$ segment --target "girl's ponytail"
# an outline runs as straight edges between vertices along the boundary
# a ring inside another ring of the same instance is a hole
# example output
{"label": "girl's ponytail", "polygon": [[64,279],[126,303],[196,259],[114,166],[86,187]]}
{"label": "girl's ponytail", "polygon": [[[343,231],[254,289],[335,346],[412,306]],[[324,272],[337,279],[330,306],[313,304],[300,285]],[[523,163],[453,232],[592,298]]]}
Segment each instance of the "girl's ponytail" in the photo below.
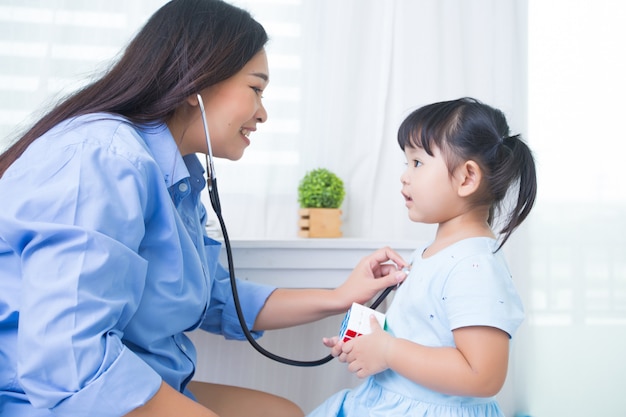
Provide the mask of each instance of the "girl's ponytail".
{"label": "girl's ponytail", "polygon": [[[502,239],[499,248],[506,242],[514,230],[526,219],[534,204],[537,190],[536,168],[531,150],[519,135],[505,137],[501,143],[503,159],[500,160],[499,168],[491,174],[493,188],[505,187],[504,192],[511,188],[517,188],[517,196],[506,217],[506,221],[500,232]],[[499,204],[505,204],[504,198]]]}

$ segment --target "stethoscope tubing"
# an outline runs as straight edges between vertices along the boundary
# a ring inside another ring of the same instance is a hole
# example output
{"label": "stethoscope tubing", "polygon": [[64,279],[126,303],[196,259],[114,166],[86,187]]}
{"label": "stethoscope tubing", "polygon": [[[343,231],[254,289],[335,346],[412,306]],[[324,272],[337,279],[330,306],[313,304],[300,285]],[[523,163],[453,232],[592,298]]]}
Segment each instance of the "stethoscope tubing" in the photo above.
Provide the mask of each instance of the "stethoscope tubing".
{"label": "stethoscope tubing", "polygon": [[[242,330],[247,340],[258,352],[271,359],[284,364],[303,367],[312,367],[322,365],[330,361],[335,357],[330,354],[318,360],[306,361],[296,360],[283,357],[270,352],[264,348],[256,341],[248,328],[240,303],[235,276],[235,271],[231,244],[223,217],[221,211],[221,205],[219,197],[209,133],[204,106],[201,95],[197,94],[199,105],[201,112],[207,145],[206,163],[207,169],[207,187],[211,205],[218,219],[222,233],[226,252],[231,289],[238,319]],[[375,310],[396,285],[385,289],[369,307]]]}

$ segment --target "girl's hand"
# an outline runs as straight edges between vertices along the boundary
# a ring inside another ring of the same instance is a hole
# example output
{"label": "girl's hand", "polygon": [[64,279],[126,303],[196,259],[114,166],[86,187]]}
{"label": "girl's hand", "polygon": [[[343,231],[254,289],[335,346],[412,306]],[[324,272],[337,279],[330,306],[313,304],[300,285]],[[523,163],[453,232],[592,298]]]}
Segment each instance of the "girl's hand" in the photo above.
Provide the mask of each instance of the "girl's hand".
{"label": "girl's hand", "polygon": [[384,247],[361,259],[343,284],[334,290],[335,294],[347,310],[353,302],[364,304],[370,300],[380,291],[390,286],[398,285],[406,278],[407,274],[401,270],[409,264],[397,253],[388,247]]}
{"label": "girl's hand", "polygon": [[374,316],[370,316],[370,325],[373,333],[355,338],[343,344],[341,356],[345,356],[345,361],[349,363],[348,370],[354,373],[360,378],[362,378],[379,373],[389,368],[387,361],[387,353],[390,345],[394,339],[391,335],[383,330]]}
{"label": "girl's hand", "polygon": [[346,355],[343,351],[343,341],[339,340],[339,336],[335,336],[331,338],[323,338],[323,344],[327,347],[331,348],[331,355],[338,358],[339,362],[346,362]]}

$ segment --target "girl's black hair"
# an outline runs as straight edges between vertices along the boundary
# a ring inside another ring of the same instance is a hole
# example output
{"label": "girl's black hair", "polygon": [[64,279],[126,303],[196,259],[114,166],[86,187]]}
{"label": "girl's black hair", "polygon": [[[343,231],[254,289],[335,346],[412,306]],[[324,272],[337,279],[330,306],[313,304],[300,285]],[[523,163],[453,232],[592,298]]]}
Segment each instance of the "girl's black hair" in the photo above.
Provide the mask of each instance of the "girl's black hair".
{"label": "girl's black hair", "polygon": [[[493,226],[495,215],[508,211],[505,223],[500,232],[502,236],[498,251],[508,239],[513,231],[526,219],[534,204],[537,191],[536,169],[532,152],[519,135],[511,136],[506,118],[502,111],[489,106],[473,98],[466,97],[460,99],[429,104],[414,111],[403,121],[399,129],[397,139],[402,151],[407,147],[422,148],[432,157],[434,147],[440,149],[451,173],[464,161],[473,160],[481,167],[485,184],[485,192],[480,193],[475,204],[489,206],[488,225]],[[510,210],[504,210],[505,198],[511,189],[517,185],[517,198]]]}
{"label": "girl's black hair", "polygon": [[172,0],[156,11],[129,44],[117,62],[99,79],[65,99],[38,121],[0,157],[0,177],[31,143],[61,121],[87,113],[104,112],[122,115],[134,123],[143,123],[169,120],[176,108],[190,96],[235,74],[266,45],[268,37],[263,27],[246,11],[219,0]]}

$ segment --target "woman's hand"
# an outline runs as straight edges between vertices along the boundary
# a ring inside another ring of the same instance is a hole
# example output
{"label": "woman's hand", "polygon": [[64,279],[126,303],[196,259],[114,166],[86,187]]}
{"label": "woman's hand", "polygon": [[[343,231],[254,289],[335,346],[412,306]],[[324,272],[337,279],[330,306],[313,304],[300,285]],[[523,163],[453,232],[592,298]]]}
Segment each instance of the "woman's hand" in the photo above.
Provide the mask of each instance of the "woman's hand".
{"label": "woman's hand", "polygon": [[354,373],[360,378],[364,378],[381,372],[389,368],[387,358],[390,345],[395,338],[381,328],[373,314],[370,318],[370,325],[373,333],[360,336],[344,343],[338,348],[336,343],[332,350],[335,357],[335,350],[342,349],[338,356],[340,361],[349,363],[348,370]]}
{"label": "woman's hand", "polygon": [[398,253],[388,247],[384,247],[361,259],[343,284],[338,287],[334,290],[335,294],[348,309],[354,301],[363,305],[370,300],[380,291],[390,286],[398,285],[406,278],[407,274],[401,269],[409,265]]}
{"label": "woman's hand", "polygon": [[283,328],[312,322],[328,316],[345,313],[351,306],[353,302],[364,304],[371,299],[379,292],[387,287],[400,284],[408,275],[400,269],[408,265],[400,255],[386,246],[361,259],[345,281],[337,288],[331,290],[323,288],[313,289],[278,288],[269,297],[258,315],[253,330],[267,330]]}

